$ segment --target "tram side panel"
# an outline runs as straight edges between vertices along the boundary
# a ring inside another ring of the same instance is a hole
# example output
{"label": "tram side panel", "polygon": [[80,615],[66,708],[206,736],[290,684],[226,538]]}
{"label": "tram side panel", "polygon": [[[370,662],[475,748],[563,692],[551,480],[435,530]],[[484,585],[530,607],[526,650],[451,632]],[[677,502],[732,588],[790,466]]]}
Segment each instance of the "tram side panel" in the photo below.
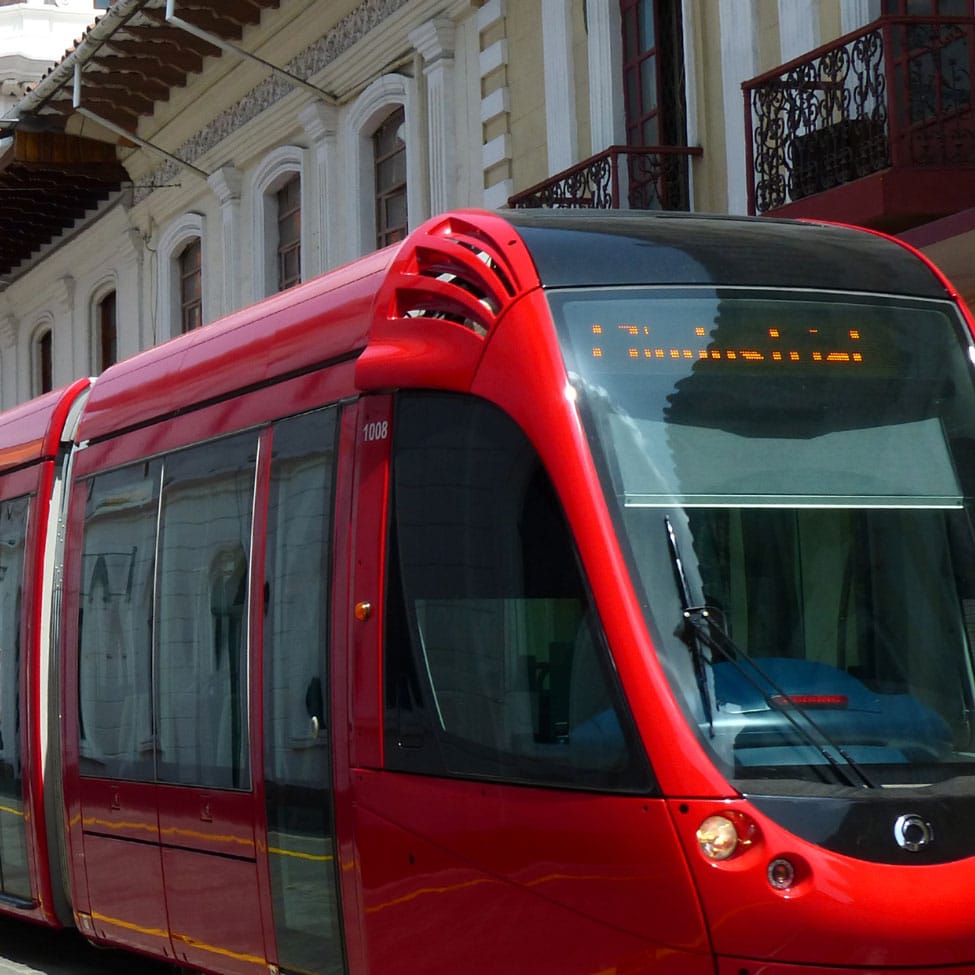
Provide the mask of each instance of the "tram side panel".
{"label": "tram side panel", "polygon": [[[76,464],[67,571],[65,726],[71,745],[66,777],[76,909],[79,926],[89,937],[229,975],[266,971],[268,965],[326,975],[343,971],[331,807],[329,684],[327,677],[328,579],[338,407],[325,404],[347,386],[342,369],[297,379],[194,414],[188,421],[174,419],[83,449]],[[285,409],[297,415],[274,420]]]}
{"label": "tram side panel", "polygon": [[43,798],[32,776],[38,747],[36,694],[40,677],[37,642],[41,579],[35,570],[44,550],[46,507],[41,493],[46,465],[40,464],[0,479],[0,676],[0,906],[50,921],[53,912],[49,900],[50,880],[45,838],[38,825],[43,822]]}
{"label": "tram side panel", "polygon": [[532,445],[502,409],[469,395],[401,391],[391,399],[379,397],[358,434],[359,483],[352,601],[382,609],[352,623],[354,734],[351,792],[368,970],[385,973],[523,970],[564,975],[619,967],[636,972],[709,972],[712,964],[696,898],[665,807],[656,793],[608,657],[605,641],[558,498]]}

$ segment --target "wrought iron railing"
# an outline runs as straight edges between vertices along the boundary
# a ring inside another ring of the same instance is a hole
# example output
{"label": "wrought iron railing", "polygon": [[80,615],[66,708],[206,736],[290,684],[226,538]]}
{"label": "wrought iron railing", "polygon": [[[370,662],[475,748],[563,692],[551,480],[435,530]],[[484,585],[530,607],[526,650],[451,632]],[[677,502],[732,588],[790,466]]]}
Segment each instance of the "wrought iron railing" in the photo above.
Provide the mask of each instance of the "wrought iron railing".
{"label": "wrought iron railing", "polygon": [[975,18],[884,18],[744,84],[750,213],[764,213],[823,190],[844,184],[890,167],[975,167],[975,129],[973,125],[972,81],[975,58]]}
{"label": "wrought iron railing", "polygon": [[514,208],[591,208],[689,210],[689,159],[702,153],[700,147],[643,147],[612,146],[599,153],[510,198],[509,205]]}

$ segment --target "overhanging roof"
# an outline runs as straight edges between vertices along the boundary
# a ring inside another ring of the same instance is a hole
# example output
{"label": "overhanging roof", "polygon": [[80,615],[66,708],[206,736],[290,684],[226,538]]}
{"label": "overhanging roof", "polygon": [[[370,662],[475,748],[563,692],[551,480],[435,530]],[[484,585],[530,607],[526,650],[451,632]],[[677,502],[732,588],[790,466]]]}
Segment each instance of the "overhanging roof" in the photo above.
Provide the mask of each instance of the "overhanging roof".
{"label": "overhanging roof", "polygon": [[152,116],[158,103],[167,101],[171,89],[184,86],[190,75],[202,72],[205,59],[223,54],[219,42],[240,43],[246,28],[258,24],[265,9],[278,7],[281,0],[175,0],[175,14],[189,25],[213,36],[213,42],[166,22],[166,0],[116,0],[110,8],[21,100],[12,114],[16,120],[0,129],[0,135],[15,133],[13,142],[0,156],[0,288],[4,278],[111,195],[120,191],[128,177],[115,152],[123,136],[107,135],[104,143],[65,134],[77,110],[74,100],[76,72],[80,81],[80,105],[118,130],[136,134],[140,119]]}

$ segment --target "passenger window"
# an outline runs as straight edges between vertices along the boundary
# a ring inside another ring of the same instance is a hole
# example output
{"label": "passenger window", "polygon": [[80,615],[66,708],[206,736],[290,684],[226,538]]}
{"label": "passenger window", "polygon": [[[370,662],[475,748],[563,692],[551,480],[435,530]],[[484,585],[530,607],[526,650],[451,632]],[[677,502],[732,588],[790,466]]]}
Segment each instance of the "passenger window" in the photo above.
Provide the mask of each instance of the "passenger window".
{"label": "passenger window", "polygon": [[0,502],[0,839],[0,895],[13,900],[32,898],[27,843],[29,819],[25,818],[24,802],[20,699],[21,677],[21,627],[27,527],[30,504],[27,497]]}
{"label": "passenger window", "polygon": [[97,476],[88,482],[79,612],[80,740],[81,774],[147,780],[154,779],[154,740],[151,698],[151,647],[152,603],[160,462],[150,462]]}
{"label": "passenger window", "polygon": [[532,446],[511,420],[490,404],[472,398],[440,394],[401,395],[394,428],[393,490],[385,641],[386,765],[399,770],[605,790],[645,791],[651,783],[646,761],[636,744],[563,513],[552,486]]}
{"label": "passenger window", "polygon": [[157,614],[157,646],[159,761],[159,781],[219,788],[247,789],[250,785],[247,691],[247,588],[257,440],[254,434],[245,434],[182,451],[165,458],[160,527]]}

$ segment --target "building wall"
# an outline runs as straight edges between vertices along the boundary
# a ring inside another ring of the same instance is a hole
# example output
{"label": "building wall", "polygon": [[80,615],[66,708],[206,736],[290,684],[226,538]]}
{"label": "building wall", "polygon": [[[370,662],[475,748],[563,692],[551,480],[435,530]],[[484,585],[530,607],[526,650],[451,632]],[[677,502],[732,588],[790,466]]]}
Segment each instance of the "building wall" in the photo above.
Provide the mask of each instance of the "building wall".
{"label": "building wall", "polygon": [[[509,196],[623,139],[619,0],[285,0],[244,37],[244,45],[272,63],[297,66],[326,96],[275,80],[263,67],[228,54],[212,60],[140,124],[139,135],[189,162],[183,167],[146,148],[120,149],[133,187],[75,234],[69,234],[5,289],[0,281],[0,405],[7,408],[32,394],[35,368],[32,344],[40,328],[53,327],[55,385],[93,371],[92,319],[95,300],[113,285],[119,295],[119,355],[126,356],[170,337],[174,328],[172,259],[189,235],[202,237],[205,322],[261,298],[270,291],[267,250],[274,226],[266,197],[293,171],[302,178],[302,275],[306,279],[374,248],[370,136],[395,105],[406,107],[409,222],[414,227],[432,213],[456,206],[503,207]],[[689,144],[701,146],[704,154],[692,163],[692,207],[698,211],[743,213],[747,206],[742,82],[874,16],[872,0],[682,0]]]}

